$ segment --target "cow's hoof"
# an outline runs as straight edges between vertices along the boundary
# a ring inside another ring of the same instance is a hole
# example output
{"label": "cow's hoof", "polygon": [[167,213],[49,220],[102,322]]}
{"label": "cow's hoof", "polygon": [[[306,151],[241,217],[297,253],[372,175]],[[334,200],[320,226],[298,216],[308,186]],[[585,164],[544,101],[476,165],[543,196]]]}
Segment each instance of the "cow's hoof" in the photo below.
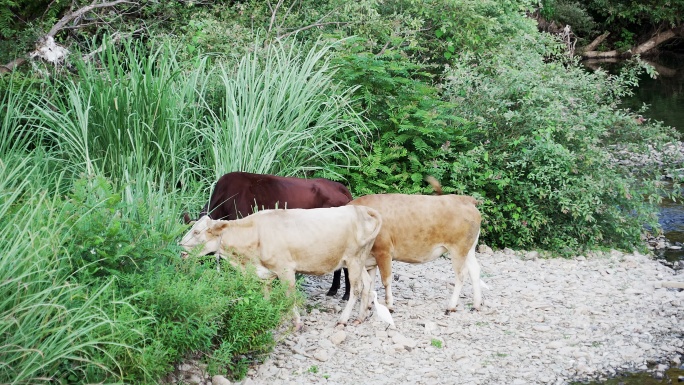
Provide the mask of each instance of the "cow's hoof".
{"label": "cow's hoof", "polygon": [[336,328],[340,329],[344,329],[342,328],[346,327],[347,323],[345,322],[338,321],[336,325]]}
{"label": "cow's hoof", "polygon": [[353,321],[352,324],[353,326],[357,326],[360,325],[363,321],[359,319],[357,319]]}
{"label": "cow's hoof", "polygon": [[337,293],[337,289],[333,290],[334,289],[330,289],[326,294],[328,296],[335,296]]}
{"label": "cow's hoof", "polygon": [[342,300],[347,301],[349,300],[349,294],[345,294],[342,298]]}

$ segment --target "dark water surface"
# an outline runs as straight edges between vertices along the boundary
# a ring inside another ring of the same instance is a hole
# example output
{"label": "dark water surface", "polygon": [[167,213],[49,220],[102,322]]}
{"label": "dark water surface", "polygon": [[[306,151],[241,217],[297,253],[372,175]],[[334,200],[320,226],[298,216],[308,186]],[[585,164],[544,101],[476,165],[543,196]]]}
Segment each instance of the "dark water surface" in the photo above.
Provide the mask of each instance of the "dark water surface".
{"label": "dark water surface", "polygon": [[[624,101],[623,105],[637,111],[644,103],[649,105],[649,109],[642,115],[646,118],[661,121],[665,124],[674,127],[684,136],[684,55],[668,54],[662,54],[654,62],[662,75],[656,79],[652,79],[644,74],[633,96]],[[596,385],[643,385],[684,384],[684,365],[670,367],[664,374],[664,378],[659,379],[655,378],[652,373],[626,373],[605,381],[589,383]],[[673,202],[669,200],[663,200],[659,216],[659,220],[666,238],[673,244],[684,243],[684,202]],[[684,261],[684,250],[667,250],[656,253],[661,257],[670,261],[680,260]]]}
{"label": "dark water surface", "polygon": [[[660,74],[657,79],[653,79],[643,73],[638,88],[634,90],[634,95],[624,100],[623,105],[637,111],[644,103],[649,106],[648,110],[643,114],[645,118],[661,121],[666,125],[674,127],[684,136],[684,54],[663,53],[656,59],[648,61],[656,67]],[[673,202],[669,200],[664,200],[661,206],[659,221],[663,229],[665,237],[672,243],[684,243],[684,202]],[[669,250],[658,252],[657,255],[670,261],[678,260],[684,260],[684,249],[678,250]]]}

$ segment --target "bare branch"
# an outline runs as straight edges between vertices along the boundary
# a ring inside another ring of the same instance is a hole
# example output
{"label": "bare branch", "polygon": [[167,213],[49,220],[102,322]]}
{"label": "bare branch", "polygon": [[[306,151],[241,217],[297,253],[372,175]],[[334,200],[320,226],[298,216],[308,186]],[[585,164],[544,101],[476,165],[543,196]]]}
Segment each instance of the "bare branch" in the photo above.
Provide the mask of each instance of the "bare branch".
{"label": "bare branch", "polygon": [[17,67],[25,63],[26,59],[22,57],[20,57],[15,59],[7,64],[3,65],[0,65],[0,74],[8,73],[11,72]]}
{"label": "bare branch", "polygon": [[390,40],[388,40],[382,48],[375,56],[378,57],[384,54],[385,50],[389,47],[390,43]]}
{"label": "bare branch", "polygon": [[136,4],[135,2],[127,0],[117,0],[109,2],[101,3],[96,3],[97,0],[90,5],[81,8],[75,11],[68,13],[54,25],[46,35],[49,36],[54,37],[54,35],[62,29],[71,21],[78,18],[84,14],[93,10],[94,9],[110,7],[125,3],[130,4]]}
{"label": "bare branch", "polygon": [[284,0],[279,0],[274,9],[268,1],[267,3],[270,10],[271,8],[272,13],[269,25],[268,31],[269,35],[272,30],[273,25],[275,21],[276,15],[279,8],[282,4]]}
{"label": "bare branch", "polygon": [[589,44],[585,47],[582,48],[582,51],[593,51],[607,38],[610,33],[611,32],[606,32],[596,38]]}

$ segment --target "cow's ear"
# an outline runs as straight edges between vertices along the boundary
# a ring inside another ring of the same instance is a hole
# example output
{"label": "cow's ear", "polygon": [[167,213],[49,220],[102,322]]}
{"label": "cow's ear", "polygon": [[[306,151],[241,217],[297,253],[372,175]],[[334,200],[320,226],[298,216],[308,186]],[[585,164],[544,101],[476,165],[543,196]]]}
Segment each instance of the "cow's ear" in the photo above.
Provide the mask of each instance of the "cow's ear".
{"label": "cow's ear", "polygon": [[221,233],[224,229],[228,227],[228,222],[226,221],[216,221],[215,223],[210,226],[209,232],[213,235],[217,235]]}

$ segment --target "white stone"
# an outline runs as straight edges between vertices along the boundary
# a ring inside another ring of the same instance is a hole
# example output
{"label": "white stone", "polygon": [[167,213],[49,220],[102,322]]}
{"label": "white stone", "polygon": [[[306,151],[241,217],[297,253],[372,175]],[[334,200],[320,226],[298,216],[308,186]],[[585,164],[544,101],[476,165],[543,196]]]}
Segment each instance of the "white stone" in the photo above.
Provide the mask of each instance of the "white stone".
{"label": "white stone", "polygon": [[324,362],[329,360],[329,356],[326,350],[320,349],[321,350],[317,350],[314,354],[314,358],[320,361]]}
{"label": "white stone", "polygon": [[346,338],[347,336],[345,331],[344,330],[340,330],[331,335],[330,340],[334,345],[338,345],[343,342]]}
{"label": "white stone", "polygon": [[231,385],[231,382],[223,376],[221,375],[216,375],[212,377],[212,385]]}

